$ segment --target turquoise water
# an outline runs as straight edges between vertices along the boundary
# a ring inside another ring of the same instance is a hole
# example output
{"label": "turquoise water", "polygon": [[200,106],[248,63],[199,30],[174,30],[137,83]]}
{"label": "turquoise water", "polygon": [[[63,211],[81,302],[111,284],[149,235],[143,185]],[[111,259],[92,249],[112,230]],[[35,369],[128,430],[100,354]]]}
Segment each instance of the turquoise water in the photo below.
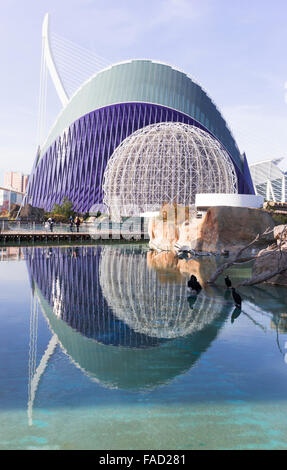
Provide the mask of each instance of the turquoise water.
{"label": "turquoise water", "polygon": [[[144,245],[108,245],[95,247],[6,249],[1,255],[0,270],[0,449],[96,449],[107,450],[126,449],[173,450],[202,449],[287,449],[287,304],[285,288],[262,286],[239,289],[243,302],[241,312],[235,310],[230,294],[221,279],[216,287],[204,288],[197,298],[190,297],[185,283],[192,271],[201,280],[215,269],[217,261],[212,257],[199,261],[180,261],[166,254],[153,256]],[[228,271],[234,283],[250,275],[250,269],[246,266]]]}

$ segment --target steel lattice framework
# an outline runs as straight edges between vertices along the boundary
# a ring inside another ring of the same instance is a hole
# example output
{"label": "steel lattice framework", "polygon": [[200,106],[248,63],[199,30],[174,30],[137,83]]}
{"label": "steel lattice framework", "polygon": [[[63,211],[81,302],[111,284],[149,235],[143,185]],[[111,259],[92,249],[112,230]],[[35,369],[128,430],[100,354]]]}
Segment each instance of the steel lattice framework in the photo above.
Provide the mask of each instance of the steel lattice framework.
{"label": "steel lattice framework", "polygon": [[194,205],[196,193],[237,193],[238,189],[235,168],[228,154],[219,141],[206,132],[192,125],[178,122],[166,122],[149,125],[137,131],[123,141],[113,154],[108,163],[104,176],[104,203],[108,208],[110,213],[115,216],[121,215],[126,216],[159,210],[163,203],[170,203],[174,202],[188,206]]}
{"label": "steel lattice framework", "polygon": [[223,312],[231,309],[223,302],[207,295],[203,292],[197,297],[191,309],[187,300],[188,292],[186,281],[183,277],[181,283],[176,282],[163,285],[156,271],[147,266],[146,253],[134,250],[125,249],[117,249],[113,247],[104,247],[101,256],[99,279],[103,294],[109,306],[117,317],[137,333],[160,339],[171,339],[194,334],[202,330],[218,318]]}
{"label": "steel lattice framework", "polygon": [[287,172],[285,172],[278,166],[283,159],[281,158],[279,159],[267,160],[254,163],[250,165],[250,170],[254,185],[255,193],[264,197],[267,201],[282,202],[284,203],[287,202]]}
{"label": "steel lattice framework", "polygon": [[[255,194],[245,154],[241,154],[236,142],[224,118],[215,104],[203,88],[188,75],[173,66],[148,59],[134,59],[106,66],[107,61],[94,54],[92,59],[87,51],[60,37],[49,32],[49,15],[45,15],[42,33],[42,55],[39,108],[38,148],[25,196],[22,205],[27,204],[50,211],[56,203],[61,204],[65,196],[73,203],[75,211],[82,213],[103,211],[103,177],[107,162],[117,147],[132,133],[148,125],[161,122],[181,122],[193,125],[207,132],[221,143],[232,161],[236,172],[239,194]],[[63,107],[45,139],[46,131],[47,78],[48,70],[50,74]],[[71,92],[89,73],[93,73],[72,95]],[[81,66],[74,70],[75,59]]]}

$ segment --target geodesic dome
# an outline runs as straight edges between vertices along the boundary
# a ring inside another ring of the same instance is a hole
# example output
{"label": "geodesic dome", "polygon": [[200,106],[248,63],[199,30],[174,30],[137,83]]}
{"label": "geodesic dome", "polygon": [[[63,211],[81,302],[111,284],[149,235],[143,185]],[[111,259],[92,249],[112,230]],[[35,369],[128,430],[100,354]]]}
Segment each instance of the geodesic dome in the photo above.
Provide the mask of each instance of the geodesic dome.
{"label": "geodesic dome", "polygon": [[171,282],[163,285],[156,270],[148,268],[146,253],[137,249],[109,247],[105,246],[101,253],[100,268],[100,283],[103,294],[114,315],[130,327],[135,332],[151,337],[161,339],[172,339],[200,332],[214,321],[225,311],[230,311],[230,307],[223,300],[208,296],[202,291],[197,297],[191,309],[188,299],[188,292],[186,279],[182,277],[182,282]]}
{"label": "geodesic dome", "polygon": [[219,141],[206,132],[194,126],[178,122],[166,122],[147,126],[135,132],[124,140],[116,149],[108,162],[104,175],[104,203],[112,215],[138,215],[144,212],[159,210],[163,203],[170,203],[174,202],[187,206],[194,205],[196,193],[237,193],[237,179],[234,166],[228,154]]}

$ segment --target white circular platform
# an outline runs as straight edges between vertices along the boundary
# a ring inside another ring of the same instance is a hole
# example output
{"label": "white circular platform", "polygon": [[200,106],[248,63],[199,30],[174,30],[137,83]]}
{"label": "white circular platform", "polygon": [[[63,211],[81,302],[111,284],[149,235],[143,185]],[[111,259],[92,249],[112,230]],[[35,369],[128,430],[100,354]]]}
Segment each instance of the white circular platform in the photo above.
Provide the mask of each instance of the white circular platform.
{"label": "white circular platform", "polygon": [[262,196],[257,195],[235,194],[213,193],[201,193],[195,195],[195,205],[198,210],[202,209],[206,209],[210,207],[225,206],[236,207],[259,208],[263,207],[264,199]]}

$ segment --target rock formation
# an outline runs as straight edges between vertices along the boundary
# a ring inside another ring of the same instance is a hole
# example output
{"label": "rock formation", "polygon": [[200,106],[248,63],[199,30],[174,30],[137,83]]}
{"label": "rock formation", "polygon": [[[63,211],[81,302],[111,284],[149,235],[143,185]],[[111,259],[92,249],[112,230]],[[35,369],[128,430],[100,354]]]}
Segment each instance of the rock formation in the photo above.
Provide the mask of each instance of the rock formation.
{"label": "rock formation", "polygon": [[[181,227],[185,224],[187,230],[195,213],[193,209],[175,204],[164,204],[161,209],[159,215],[149,219],[148,231],[150,240],[150,248],[158,250],[173,251],[177,251],[175,246],[182,235]],[[184,239],[181,239],[182,243],[184,243]]]}
{"label": "rock formation", "polygon": [[286,266],[286,271],[280,273],[272,277],[265,282],[271,284],[287,286],[287,225],[281,225],[274,228],[274,237],[276,241],[276,244],[271,245],[264,249],[259,252],[255,260],[252,271],[252,277],[256,277],[268,272],[272,273],[278,270],[284,269]]}
{"label": "rock formation", "polygon": [[9,213],[10,218],[14,218],[13,219],[17,217],[20,207],[20,205],[13,203],[12,203],[10,207],[10,215]]}
{"label": "rock formation", "polygon": [[[161,210],[159,215],[150,219],[149,224],[150,248],[158,250],[166,250],[177,251],[180,249],[192,250],[214,253],[221,253],[225,251],[234,252],[247,244],[255,238],[258,233],[263,233],[268,227],[272,230],[276,224],[269,213],[261,209],[236,207],[210,207],[202,219],[196,217],[196,212],[182,206],[170,205],[165,205]],[[258,251],[273,241],[273,233],[262,238],[259,243],[252,248]]]}
{"label": "rock formation", "polygon": [[20,216],[21,220],[28,220],[39,221],[43,221],[44,215],[44,209],[37,208],[33,207],[29,204],[27,204],[21,208]]}
{"label": "rock formation", "polygon": [[[263,233],[268,226],[271,230],[275,225],[271,215],[263,210],[254,208],[232,207],[212,207],[207,212],[202,222],[200,229],[199,239],[197,249],[204,251],[216,252],[220,253],[225,250],[234,252],[251,242],[257,235]],[[273,240],[272,233],[263,238],[257,246],[253,246],[254,249],[261,245],[265,246]]]}
{"label": "rock formation", "polygon": [[287,249],[287,225],[279,225],[274,227],[274,238],[276,241],[278,246],[280,244],[283,249]]}

